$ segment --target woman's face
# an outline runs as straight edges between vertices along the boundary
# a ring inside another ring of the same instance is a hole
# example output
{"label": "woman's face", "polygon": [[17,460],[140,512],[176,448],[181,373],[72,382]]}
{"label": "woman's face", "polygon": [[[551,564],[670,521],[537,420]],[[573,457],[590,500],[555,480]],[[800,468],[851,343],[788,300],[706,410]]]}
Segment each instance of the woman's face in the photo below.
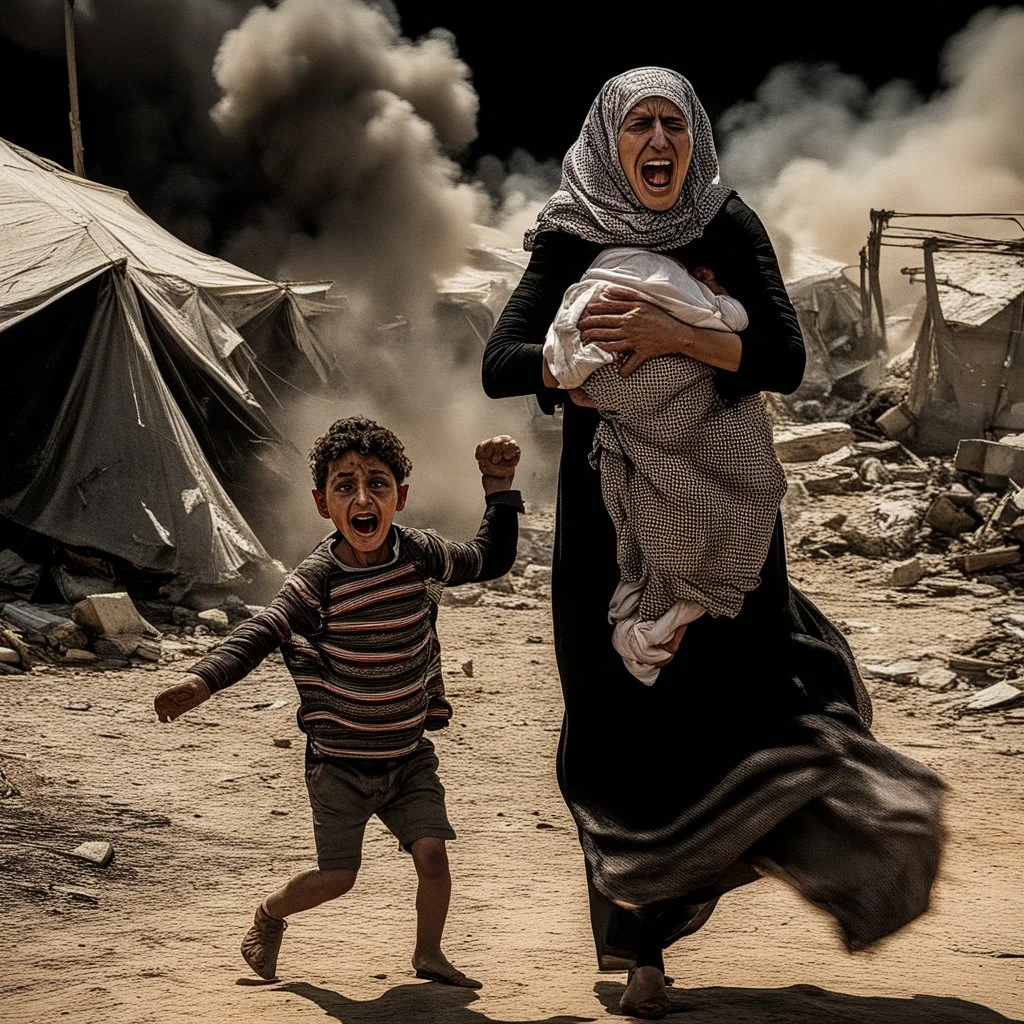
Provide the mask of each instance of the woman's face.
{"label": "woman's face", "polygon": [[618,153],[620,163],[634,193],[641,204],[652,211],[666,211],[676,203],[688,170],[692,153],[692,141],[685,116],[675,104],[661,97],[650,97],[637,103],[626,116],[619,130]]}

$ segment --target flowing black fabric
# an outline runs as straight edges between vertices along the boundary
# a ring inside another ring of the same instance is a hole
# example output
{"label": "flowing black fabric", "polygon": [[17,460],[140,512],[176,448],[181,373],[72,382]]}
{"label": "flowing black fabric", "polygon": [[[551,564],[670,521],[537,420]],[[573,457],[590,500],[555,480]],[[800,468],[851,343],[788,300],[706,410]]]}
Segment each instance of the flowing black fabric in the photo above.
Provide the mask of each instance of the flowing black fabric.
{"label": "flowing black fabric", "polygon": [[[598,418],[596,412],[565,403],[552,583],[554,638],[565,708],[557,765],[559,786],[579,828],[587,865],[592,921],[600,966],[626,967],[654,931],[664,946],[702,926],[722,893],[772,869],[834,915],[847,946],[859,949],[925,910],[942,843],[937,809],[942,782],[925,769],[881,747],[869,736],[870,704],[846,640],[835,626],[788,581],[782,525],[778,521],[760,581],[735,618],[703,617],[689,626],[675,659],[649,688],[630,676],[612,646],[606,608],[618,579],[614,530],[602,500],[599,477],[587,462]],[[745,305],[750,317],[738,372],[719,372],[717,387],[727,399],[763,390],[792,391],[803,373],[803,341],[769,241],[754,213],[734,196],[708,225],[701,238],[670,253],[688,266],[709,265],[727,291]],[[530,265],[489,339],[483,362],[483,387],[493,398],[533,392],[550,407],[565,395],[543,387],[540,344],[566,287],[578,279],[600,247],[562,233],[539,234]],[[851,892],[840,873],[855,870],[870,881]],[[891,794],[892,806],[871,805],[873,786]],[[845,844],[832,869],[818,851]],[[903,899],[888,882],[913,876]],[[639,915],[626,912],[611,899],[644,905]],[[885,886],[871,887],[870,872],[887,874]],[[863,832],[882,827],[874,839]]]}

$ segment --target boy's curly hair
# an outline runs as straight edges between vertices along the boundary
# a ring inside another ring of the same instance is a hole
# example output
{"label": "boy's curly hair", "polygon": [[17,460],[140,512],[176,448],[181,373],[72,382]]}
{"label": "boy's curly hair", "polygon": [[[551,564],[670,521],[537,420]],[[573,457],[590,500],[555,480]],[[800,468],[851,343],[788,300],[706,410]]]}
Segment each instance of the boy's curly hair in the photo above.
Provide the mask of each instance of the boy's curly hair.
{"label": "boy's curly hair", "polygon": [[308,453],[308,461],[317,491],[323,491],[326,485],[329,465],[348,451],[354,451],[366,456],[374,456],[390,468],[398,484],[402,483],[412,471],[412,465],[405,453],[404,446],[395,434],[375,421],[364,416],[354,416],[335,421],[325,433],[316,439]]}

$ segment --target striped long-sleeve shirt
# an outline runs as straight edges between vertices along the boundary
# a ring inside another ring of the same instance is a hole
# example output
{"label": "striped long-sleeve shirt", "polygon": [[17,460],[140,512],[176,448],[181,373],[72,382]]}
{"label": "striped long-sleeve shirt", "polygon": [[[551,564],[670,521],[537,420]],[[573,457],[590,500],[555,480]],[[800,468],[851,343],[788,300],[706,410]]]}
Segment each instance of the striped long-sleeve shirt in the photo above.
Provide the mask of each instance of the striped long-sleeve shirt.
{"label": "striped long-sleeve shirt", "polygon": [[299,724],[308,737],[310,756],[333,758],[397,758],[412,752],[420,745],[424,728],[446,726],[453,710],[444,697],[439,644],[434,626],[437,584],[445,586],[496,578],[508,572],[514,562],[518,537],[517,512],[524,508],[518,490],[490,494],[478,535],[469,543],[450,542],[433,533],[393,526],[394,556],[388,562],[365,568],[344,567],[331,551],[339,535],[328,536],[287,578],[278,596],[262,611],[236,628],[226,639],[190,669],[215,693],[244,677],[279,646],[300,695]]}

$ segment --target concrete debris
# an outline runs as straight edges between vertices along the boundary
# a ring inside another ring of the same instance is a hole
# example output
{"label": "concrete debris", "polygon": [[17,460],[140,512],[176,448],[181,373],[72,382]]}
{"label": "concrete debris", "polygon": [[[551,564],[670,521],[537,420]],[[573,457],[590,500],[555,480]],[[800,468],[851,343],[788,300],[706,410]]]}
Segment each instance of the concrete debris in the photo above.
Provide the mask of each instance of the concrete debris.
{"label": "concrete debris", "polygon": [[78,648],[70,648],[63,654],[62,659],[65,663],[72,664],[90,664],[98,662],[100,659],[98,655],[92,651]]}
{"label": "concrete debris", "polygon": [[74,621],[103,636],[142,635],[157,637],[161,634],[140,615],[130,597],[125,591],[115,593],[93,594],[72,607],[72,617]]}
{"label": "concrete debris", "polygon": [[69,856],[92,863],[100,867],[107,867],[114,857],[114,848],[109,842],[101,841],[89,841],[81,844],[69,852]]}
{"label": "concrete debris", "polygon": [[925,522],[934,529],[949,536],[954,537],[977,528],[979,521],[968,510],[969,506],[958,505],[946,494],[939,494],[934,498],[925,515]]}
{"label": "concrete debris", "polygon": [[273,746],[278,748],[287,749],[292,746],[292,740],[287,737],[278,737],[272,739]]}
{"label": "concrete debris", "polygon": [[461,668],[464,675],[470,678],[472,678],[474,674],[474,664],[472,659],[462,662]]}
{"label": "concrete debris", "polygon": [[955,685],[958,676],[954,671],[938,666],[920,673],[917,678],[917,685],[930,690],[943,691],[950,689]]}
{"label": "concrete debris", "polygon": [[1024,691],[1004,680],[984,689],[973,696],[964,706],[963,710],[969,712],[986,711],[1011,707],[1024,702]]}
{"label": "concrete debris", "polygon": [[1007,439],[996,441],[972,438],[959,441],[954,459],[954,465],[957,470],[980,477],[985,486],[995,489],[1003,488],[1010,480],[1019,487],[1024,485],[1024,447],[1016,443],[1007,443]]}
{"label": "concrete debris", "polygon": [[922,667],[920,662],[907,659],[888,664],[864,664],[863,669],[870,676],[890,682],[908,685],[917,684]]}
{"label": "concrete debris", "polygon": [[891,586],[899,588],[911,587],[918,583],[927,573],[927,568],[919,558],[915,557],[899,563],[892,568],[889,581]]}
{"label": "concrete debris", "polygon": [[992,568],[1015,565],[1021,562],[1020,546],[1003,546],[982,551],[969,553],[959,556],[955,560],[957,565],[966,573],[972,573]]}
{"label": "concrete debris", "polygon": [[780,462],[787,463],[811,462],[854,442],[853,430],[847,423],[833,422],[801,425],[793,425],[778,429],[775,433],[775,450]]}
{"label": "concrete debris", "polygon": [[31,641],[58,649],[63,648],[86,647],[88,640],[86,633],[68,617],[50,612],[47,608],[19,600],[5,604],[0,609],[0,615]]}
{"label": "concrete debris", "polygon": [[227,612],[219,608],[213,608],[198,612],[197,619],[203,624],[217,632],[227,632],[230,628],[230,620]]}
{"label": "concrete debris", "polygon": [[886,498],[874,506],[869,512],[850,515],[840,530],[840,535],[855,553],[871,557],[899,557],[910,553],[923,517],[921,505],[916,501],[898,498]]}
{"label": "concrete debris", "polygon": [[950,656],[947,661],[949,669],[960,675],[986,676],[991,677],[991,673],[1004,667],[1001,663],[962,655]]}
{"label": "concrete debris", "polygon": [[898,441],[908,441],[913,438],[917,420],[905,402],[901,402],[880,415],[875,420],[876,426],[887,436]]}
{"label": "concrete debris", "polygon": [[21,665],[21,656],[17,651],[11,648],[4,647],[0,647],[0,663],[11,665]]}

